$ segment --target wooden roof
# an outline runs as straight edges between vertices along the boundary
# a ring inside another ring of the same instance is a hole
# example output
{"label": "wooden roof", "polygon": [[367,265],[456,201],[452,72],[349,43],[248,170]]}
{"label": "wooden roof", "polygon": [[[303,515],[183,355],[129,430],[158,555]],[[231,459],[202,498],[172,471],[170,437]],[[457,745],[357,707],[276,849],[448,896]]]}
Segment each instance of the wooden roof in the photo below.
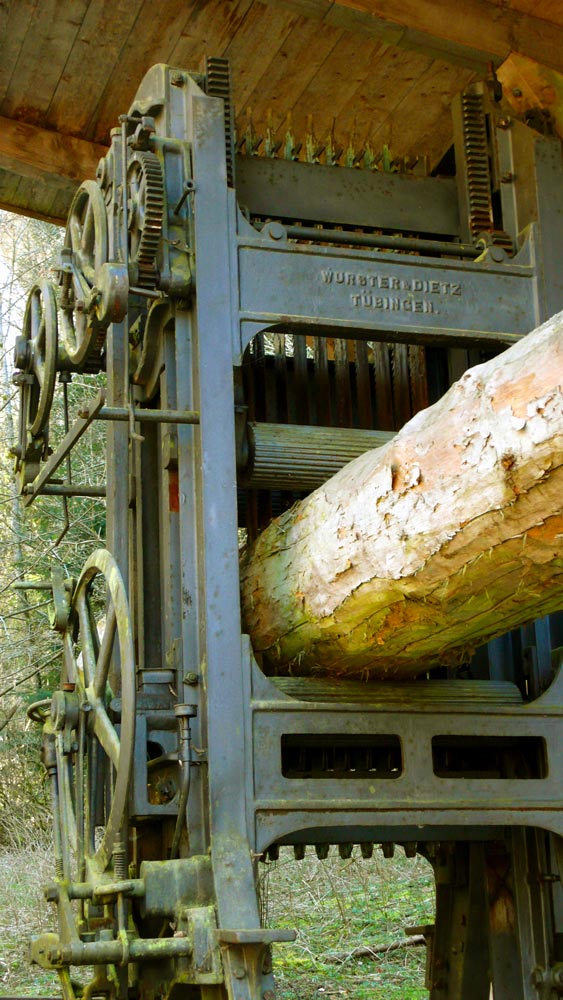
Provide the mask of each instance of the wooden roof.
{"label": "wooden roof", "polygon": [[312,124],[321,139],[334,127],[341,143],[355,137],[356,144],[389,145],[394,155],[426,155],[436,163],[451,142],[450,101],[470,80],[483,76],[491,60],[506,79],[506,91],[516,113],[523,114],[529,106],[548,107],[563,126],[563,0],[264,0],[72,0],[9,0],[0,4],[0,207],[54,220],[64,219],[76,184],[93,173],[119,114],[128,107],[146,70],[157,61],[196,70],[205,54],[230,58],[240,135],[250,117],[258,133],[269,119],[282,138],[290,115],[292,130],[299,136]]}

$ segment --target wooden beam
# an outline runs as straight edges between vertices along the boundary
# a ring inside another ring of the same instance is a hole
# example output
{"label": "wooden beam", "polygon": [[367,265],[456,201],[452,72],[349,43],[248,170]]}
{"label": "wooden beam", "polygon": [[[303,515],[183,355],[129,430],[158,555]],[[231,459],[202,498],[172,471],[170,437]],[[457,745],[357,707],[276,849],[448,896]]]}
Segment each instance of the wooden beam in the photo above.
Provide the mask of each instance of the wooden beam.
{"label": "wooden beam", "polygon": [[99,144],[45,129],[9,118],[0,116],[0,167],[17,175],[48,182],[51,187],[67,188],[69,180],[78,184],[88,177],[94,177],[99,160],[107,151],[106,147]]}
{"label": "wooden beam", "polygon": [[525,55],[541,64],[557,70],[563,70],[563,27],[534,15],[498,6],[488,0],[465,0],[453,6],[450,0],[333,0],[266,0],[271,3],[294,9],[303,15],[359,33],[378,35],[389,44],[426,52],[437,59],[462,64],[481,73],[490,61],[499,66],[513,51]]}
{"label": "wooden beam", "polygon": [[533,125],[535,120],[541,125],[542,114],[549,111],[559,135],[563,137],[563,75],[547,67],[539,65],[527,57],[514,53],[501,66],[498,76],[503,86],[506,98],[519,118],[532,115],[530,119]]}
{"label": "wooden beam", "polygon": [[[59,226],[65,226],[68,210],[64,217],[61,215],[55,215],[43,212],[33,210],[31,207],[16,205],[4,200],[0,200],[0,211],[4,211],[29,218],[36,219],[40,221]],[[69,201],[69,207],[72,200],[72,197]]]}

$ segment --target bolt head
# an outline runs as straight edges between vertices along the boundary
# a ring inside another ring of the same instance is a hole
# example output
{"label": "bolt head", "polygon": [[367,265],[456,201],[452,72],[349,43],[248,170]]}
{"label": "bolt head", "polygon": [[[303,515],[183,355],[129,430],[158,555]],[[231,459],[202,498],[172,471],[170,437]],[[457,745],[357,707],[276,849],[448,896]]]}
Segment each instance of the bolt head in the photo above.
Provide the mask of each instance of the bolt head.
{"label": "bolt head", "polygon": [[534,987],[541,987],[544,982],[544,971],[541,967],[537,967],[532,971],[531,978],[531,982]]}

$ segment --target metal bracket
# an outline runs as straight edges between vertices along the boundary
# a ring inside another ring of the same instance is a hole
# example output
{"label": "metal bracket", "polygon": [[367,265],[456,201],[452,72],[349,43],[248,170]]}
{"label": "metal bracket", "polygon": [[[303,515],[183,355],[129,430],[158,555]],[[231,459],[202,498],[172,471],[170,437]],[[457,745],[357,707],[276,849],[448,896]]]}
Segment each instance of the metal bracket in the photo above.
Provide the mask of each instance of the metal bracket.
{"label": "metal bracket", "polygon": [[[219,929],[217,933],[217,939],[224,951],[226,971],[230,979],[229,1000],[274,1000],[271,957],[271,944],[295,941],[297,931],[290,929],[269,929],[233,930]],[[269,977],[271,982],[264,982],[264,977]]]}

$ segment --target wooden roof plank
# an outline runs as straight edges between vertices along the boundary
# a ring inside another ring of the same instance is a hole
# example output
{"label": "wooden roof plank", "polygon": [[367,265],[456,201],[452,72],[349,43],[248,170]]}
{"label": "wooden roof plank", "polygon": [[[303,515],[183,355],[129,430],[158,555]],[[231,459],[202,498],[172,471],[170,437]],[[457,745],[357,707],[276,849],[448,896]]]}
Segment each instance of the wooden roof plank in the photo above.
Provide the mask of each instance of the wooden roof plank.
{"label": "wooden roof plank", "polygon": [[359,143],[368,141],[376,151],[381,151],[384,144],[389,145],[393,154],[417,153],[411,138],[413,116],[400,111],[405,102],[417,103],[422,82],[435,64],[430,57],[420,54],[407,53],[403,50],[393,47],[383,51],[375,69],[355,92],[339,113],[337,125],[350,130],[355,119]]}
{"label": "wooden roof plank", "polygon": [[463,90],[475,76],[470,69],[463,70],[453,65],[434,61],[416,82],[417,99],[416,114],[412,113],[412,93],[407,93],[394,109],[392,118],[383,124],[372,136],[376,147],[385,142],[389,143],[393,155],[429,155],[433,167],[452,143],[451,103],[453,96]]}
{"label": "wooden roof plank", "polygon": [[[262,129],[266,126],[268,113],[271,109],[274,129],[278,129],[285,122],[288,112],[292,112],[300,104],[303,93],[323,64],[331,55],[343,35],[342,30],[329,25],[321,24],[306,18],[300,18],[279,50],[271,60],[248,100],[250,107],[260,109],[256,116],[256,122]],[[243,114],[244,108],[237,108],[237,113]],[[292,72],[287,72],[290,64]]]}
{"label": "wooden roof plank", "polygon": [[[434,39],[451,44],[454,48],[469,47],[477,51],[486,48],[497,61],[503,61],[513,51],[518,51],[543,64],[559,70],[563,70],[563,27],[545,20],[543,16],[532,15],[504,6],[498,7],[487,0],[466,0],[454,5],[448,0],[335,0],[334,7],[344,6],[403,27],[407,32],[411,30]],[[401,41],[408,42],[408,33]]]}
{"label": "wooden roof plank", "polygon": [[92,114],[92,105],[101,80],[107,80],[118,65],[119,55],[135,23],[143,0],[91,0],[84,18],[77,34],[76,39],[45,116],[45,125],[79,136],[84,134]]}
{"label": "wooden roof plank", "polygon": [[165,7],[166,19],[160,16],[153,0],[143,0],[134,25],[130,31],[118,57],[119,72],[113,73],[100,90],[99,100],[85,132],[85,138],[99,142],[107,142],[109,129],[116,124],[119,114],[126,112],[132,101],[144,73],[155,63],[168,62],[177,40],[191,16],[191,5],[187,5],[185,0],[168,0]]}
{"label": "wooden roof plank", "polygon": [[170,55],[170,63],[176,67],[190,71],[197,70],[203,55],[224,56],[226,49],[236,34],[254,0],[203,0],[192,4],[192,12],[189,20],[184,27]]}
{"label": "wooden roof plank", "polygon": [[[29,178],[19,177],[10,172],[0,169],[0,210],[22,215],[61,225],[66,218],[74,187],[70,188],[67,194],[56,191],[49,185],[39,183]],[[63,203],[67,207],[63,210]]]}
{"label": "wooden roof plank", "polygon": [[498,7],[508,7],[519,12],[539,17],[545,20],[563,25],[563,5],[560,0],[488,0],[488,2],[493,4]]}
{"label": "wooden roof plank", "polygon": [[270,62],[283,44],[298,20],[298,15],[284,8],[272,8],[255,0],[235,36],[225,50],[224,55],[230,60],[233,87],[239,112],[246,108],[249,98]]}
{"label": "wooden roof plank", "polygon": [[[0,114],[36,124],[42,123],[60,77],[63,72],[88,5],[88,0],[73,0],[73,4],[61,4],[59,0],[42,0],[32,14],[9,85],[0,108]],[[42,69],[38,73],[38,60]]]}
{"label": "wooden roof plank", "polygon": [[[384,52],[386,47],[377,39],[371,38],[358,49],[356,36],[345,31],[339,43],[335,57],[325,61],[301,95],[299,105],[294,107],[293,122],[297,136],[303,139],[307,126],[307,117],[312,114],[315,133],[320,137],[324,137],[330,132],[334,118],[339,130],[338,138],[342,141],[343,137],[340,133],[341,123],[341,112],[358,88],[373,70],[374,65]],[[347,123],[346,128],[350,131],[354,129],[353,121]]]}
{"label": "wooden roof plank", "polygon": [[21,0],[16,4],[1,4],[0,9],[0,37],[2,41],[2,47],[0,63],[0,106],[3,101],[7,91],[22,48],[29,24],[41,0]]}

